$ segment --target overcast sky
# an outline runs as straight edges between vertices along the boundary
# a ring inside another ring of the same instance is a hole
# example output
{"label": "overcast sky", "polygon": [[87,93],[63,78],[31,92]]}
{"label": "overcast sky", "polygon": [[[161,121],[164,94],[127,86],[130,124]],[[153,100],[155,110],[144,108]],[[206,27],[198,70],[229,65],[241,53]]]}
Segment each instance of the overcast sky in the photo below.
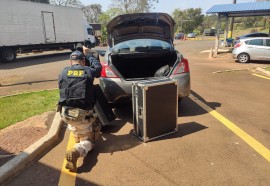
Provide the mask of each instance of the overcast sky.
{"label": "overcast sky", "polygon": [[[204,13],[214,5],[219,4],[229,4],[233,2],[233,0],[159,0],[159,3],[155,4],[155,9],[152,10],[152,12],[164,12],[170,14],[172,13],[174,9],[179,8],[179,9],[196,8],[202,8],[203,12]],[[105,11],[108,9],[112,1],[110,0],[80,0],[82,1],[84,5],[97,4],[101,4],[102,6],[102,10]],[[237,3],[254,2],[256,1],[254,0],[237,0]]]}

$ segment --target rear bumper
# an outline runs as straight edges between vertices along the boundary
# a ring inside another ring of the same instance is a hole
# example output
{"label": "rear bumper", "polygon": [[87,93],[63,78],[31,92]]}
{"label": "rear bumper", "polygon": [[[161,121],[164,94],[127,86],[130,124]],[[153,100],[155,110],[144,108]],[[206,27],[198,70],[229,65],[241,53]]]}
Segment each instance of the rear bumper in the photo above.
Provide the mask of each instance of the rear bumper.
{"label": "rear bumper", "polygon": [[232,56],[234,59],[238,59],[237,58],[239,54],[240,53],[236,50],[238,49],[234,49],[232,52]]}
{"label": "rear bumper", "polygon": [[[112,103],[121,101],[122,99],[126,99],[126,98],[130,99],[132,95],[132,84],[138,81],[126,81],[122,79],[118,78],[102,78],[101,76],[100,80],[100,84],[101,88],[103,91],[109,102],[113,102]],[[189,73],[185,73],[181,74],[175,75],[169,77],[178,81],[178,96],[181,97],[185,97],[190,95],[190,74]]]}

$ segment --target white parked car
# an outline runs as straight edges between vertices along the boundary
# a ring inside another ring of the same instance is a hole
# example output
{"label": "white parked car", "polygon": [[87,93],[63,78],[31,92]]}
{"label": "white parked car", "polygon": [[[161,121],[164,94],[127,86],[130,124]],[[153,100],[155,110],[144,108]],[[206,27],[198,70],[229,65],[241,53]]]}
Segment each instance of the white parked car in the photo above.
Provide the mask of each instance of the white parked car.
{"label": "white parked car", "polygon": [[270,60],[270,38],[268,37],[257,37],[255,38],[251,38],[241,39],[239,40],[241,41],[234,45],[234,50],[233,48],[232,54],[233,58],[238,60],[238,62],[242,63],[246,63],[250,61],[251,60]]}
{"label": "white parked car", "polygon": [[189,33],[187,36],[187,38],[195,38],[196,37],[195,33]]}

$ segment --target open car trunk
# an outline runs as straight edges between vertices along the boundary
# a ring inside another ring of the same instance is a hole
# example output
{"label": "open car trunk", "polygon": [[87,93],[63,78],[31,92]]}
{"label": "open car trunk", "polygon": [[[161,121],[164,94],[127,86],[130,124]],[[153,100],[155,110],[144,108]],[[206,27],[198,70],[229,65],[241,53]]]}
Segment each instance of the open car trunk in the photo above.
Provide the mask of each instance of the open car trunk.
{"label": "open car trunk", "polygon": [[[167,72],[171,71],[172,67],[173,67],[177,60],[177,55],[176,51],[169,51],[167,52],[143,53],[138,53],[116,54],[112,54],[111,59],[112,64],[115,69],[121,74],[123,78],[127,80],[131,80],[151,77],[155,77],[158,70],[160,71],[160,69],[165,67]],[[168,73],[164,73],[164,76],[168,75]],[[169,69],[164,66],[168,65]],[[158,76],[160,76],[160,72],[159,74]]]}

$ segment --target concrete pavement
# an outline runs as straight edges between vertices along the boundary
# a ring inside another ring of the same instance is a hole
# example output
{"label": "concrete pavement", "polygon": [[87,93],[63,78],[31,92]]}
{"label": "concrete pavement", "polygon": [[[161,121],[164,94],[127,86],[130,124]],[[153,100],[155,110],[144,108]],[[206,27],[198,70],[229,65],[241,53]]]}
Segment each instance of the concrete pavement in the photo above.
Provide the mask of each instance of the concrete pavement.
{"label": "concrete pavement", "polygon": [[[175,184],[176,182],[174,180],[171,179],[165,179],[167,175],[161,174],[162,175],[162,177],[164,180],[167,180],[167,182],[165,181],[164,182],[161,181],[160,183],[171,183],[171,184]],[[140,159],[141,158],[135,157],[135,156],[130,156],[134,158]],[[132,155],[132,152],[134,153],[134,152],[137,152],[138,153],[137,151],[132,151],[130,152],[131,154]],[[106,184],[107,183],[108,184],[108,182],[105,182],[103,181],[102,183]],[[158,169],[155,169],[157,173],[159,172]],[[211,163],[212,166],[214,166],[214,162]],[[207,127],[212,127],[210,125],[208,126],[208,125],[206,125]],[[231,148],[230,151],[233,154],[233,152]],[[201,167],[204,167],[202,165],[197,165]],[[186,158],[186,157],[181,156],[182,158]],[[185,181],[187,181],[187,180],[185,180],[182,183],[185,183]],[[159,152],[158,149],[154,149],[157,150],[157,152]],[[120,163],[118,162],[118,165],[120,165],[121,166]],[[248,174],[252,174],[249,171]],[[83,178],[84,176],[86,177],[86,175],[84,175],[82,176]],[[130,176],[129,179],[133,179]],[[229,133],[226,133],[227,135],[229,135]],[[135,169],[135,167],[132,167],[133,169]],[[262,183],[266,183],[266,182],[262,182]],[[188,150],[188,149],[185,149],[185,150]],[[244,154],[241,154],[241,156]],[[226,167],[226,165],[223,166]],[[243,170],[244,170],[244,167],[243,167]],[[155,176],[151,174],[152,176]],[[200,179],[203,180],[203,178]],[[217,65],[219,65],[218,63]],[[203,151],[203,149],[201,149]],[[224,152],[226,154],[226,152]],[[184,162],[182,162],[183,164]],[[183,171],[182,173],[184,173]],[[184,128],[181,128],[184,129]],[[221,131],[220,134],[221,134]],[[182,133],[181,133],[182,136]],[[193,139],[196,140],[196,139]],[[192,144],[195,145],[195,144]],[[100,148],[97,148],[100,149]],[[169,150],[169,149],[166,149]],[[189,170],[192,171],[192,170]],[[122,182],[125,183],[125,182]],[[199,142],[197,141],[199,143]],[[164,142],[164,143],[166,143]],[[101,149],[102,150],[102,148]],[[161,167],[160,167],[162,169]],[[107,176],[109,176],[107,175]],[[182,122],[182,121],[181,122]],[[125,131],[126,132],[126,131]],[[214,139],[214,138],[213,138]],[[176,139],[175,139],[176,140]],[[167,143],[168,144],[168,143]],[[205,145],[205,144],[204,144]],[[155,146],[155,145],[154,145]],[[229,147],[228,147],[229,148]],[[141,149],[142,150],[142,149]],[[200,149],[199,150],[200,150]],[[235,149],[234,149],[235,150]],[[113,151],[112,152],[113,152]],[[161,152],[160,152],[161,153]],[[133,155],[134,155],[134,154]],[[221,154],[220,154],[221,155]],[[244,156],[243,156],[244,157]],[[206,157],[205,157],[206,158]],[[244,161],[244,160],[243,160]],[[135,161],[134,161],[135,162]],[[255,163],[255,162],[254,162]],[[212,163],[213,163],[213,164]],[[152,167],[153,168],[153,167]],[[1,169],[2,170],[2,169]],[[245,172],[245,171],[244,172]],[[247,171],[246,171],[247,172]],[[237,173],[236,173],[237,174]],[[206,176],[206,175],[205,175]],[[0,179],[1,180],[1,179]],[[134,182],[133,182],[134,183]],[[150,182],[149,182],[150,183]],[[239,182],[240,183],[240,182]]]}

